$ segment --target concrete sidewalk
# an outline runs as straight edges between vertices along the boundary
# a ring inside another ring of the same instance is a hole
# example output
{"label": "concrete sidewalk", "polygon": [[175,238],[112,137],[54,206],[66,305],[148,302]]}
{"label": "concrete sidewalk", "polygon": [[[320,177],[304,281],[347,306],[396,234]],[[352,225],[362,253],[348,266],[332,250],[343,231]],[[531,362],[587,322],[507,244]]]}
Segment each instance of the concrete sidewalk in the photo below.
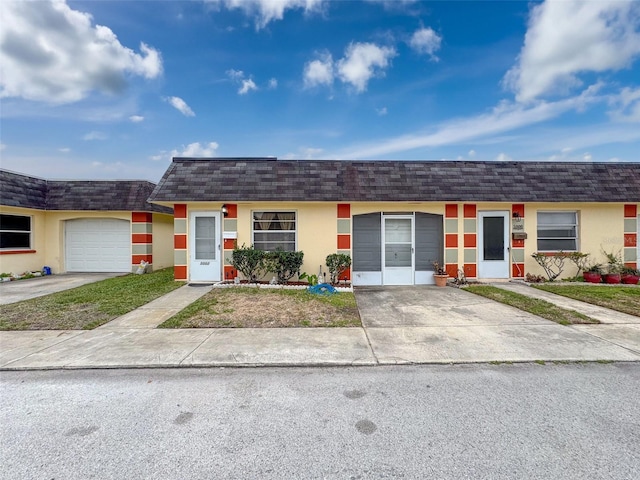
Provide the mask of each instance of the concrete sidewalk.
{"label": "concrete sidewalk", "polygon": [[[356,293],[363,323],[363,328],[217,329],[154,329],[156,325],[209,291],[211,287],[184,286],[93,331],[0,331],[0,370],[79,368],[129,368],[174,367],[375,365],[413,363],[509,362],[552,361],[640,361],[640,323],[637,317],[623,318],[608,310],[600,313],[609,320],[603,325],[566,327],[472,294],[461,289],[426,287],[365,289]],[[517,285],[523,292],[534,293],[530,287]]]}

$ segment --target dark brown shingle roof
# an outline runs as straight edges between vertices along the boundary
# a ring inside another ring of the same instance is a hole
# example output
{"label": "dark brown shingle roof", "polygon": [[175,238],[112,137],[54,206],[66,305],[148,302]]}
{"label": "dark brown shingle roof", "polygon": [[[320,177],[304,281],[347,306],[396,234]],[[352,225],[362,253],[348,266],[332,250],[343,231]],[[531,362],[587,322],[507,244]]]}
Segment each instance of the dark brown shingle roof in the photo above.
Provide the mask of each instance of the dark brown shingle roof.
{"label": "dark brown shingle roof", "polygon": [[175,158],[148,200],[164,202],[211,201],[391,201],[459,201],[468,202],[489,201],[528,202],[640,202],[640,163],[503,162],[457,161],[320,161],[257,159],[207,159]]}
{"label": "dark brown shingle roof", "polygon": [[4,170],[0,170],[0,205],[39,209],[46,209],[47,180],[15,173]]}
{"label": "dark brown shingle roof", "polygon": [[61,181],[45,180],[11,172],[0,170],[0,204],[9,206],[31,208],[46,210],[114,211],[140,211],[166,213],[171,214],[172,209],[149,203],[146,201],[156,186],[149,181],[130,181],[126,180],[102,181]]}

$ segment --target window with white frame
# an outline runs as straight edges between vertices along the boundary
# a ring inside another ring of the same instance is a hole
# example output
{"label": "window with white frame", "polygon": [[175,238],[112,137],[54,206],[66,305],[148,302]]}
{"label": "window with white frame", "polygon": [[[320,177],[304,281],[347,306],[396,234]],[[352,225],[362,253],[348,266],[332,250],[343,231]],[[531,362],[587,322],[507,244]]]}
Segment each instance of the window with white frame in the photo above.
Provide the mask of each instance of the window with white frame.
{"label": "window with white frame", "polygon": [[253,211],[253,242],[254,248],[265,251],[274,251],[280,249],[286,251],[296,251],[296,211]]}
{"label": "window with white frame", "polygon": [[16,215],[0,214],[0,249],[12,250],[31,249],[32,220],[30,216]]}
{"label": "window with white frame", "polygon": [[576,211],[539,211],[537,214],[537,247],[538,251],[578,251],[578,216]]}

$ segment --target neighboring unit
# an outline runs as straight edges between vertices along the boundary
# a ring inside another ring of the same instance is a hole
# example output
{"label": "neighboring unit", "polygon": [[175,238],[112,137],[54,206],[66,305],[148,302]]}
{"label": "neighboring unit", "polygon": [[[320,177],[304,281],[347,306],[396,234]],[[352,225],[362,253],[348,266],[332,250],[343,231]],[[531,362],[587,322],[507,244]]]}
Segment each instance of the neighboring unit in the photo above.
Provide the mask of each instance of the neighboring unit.
{"label": "neighboring unit", "polygon": [[627,265],[637,267],[640,190],[640,163],[605,163],[422,161],[285,161],[269,158],[196,159],[175,157],[148,201],[174,209],[174,257],[175,279],[208,282],[234,278],[237,274],[229,262],[234,246],[251,245],[264,250],[303,250],[305,272],[316,273],[329,253],[346,253],[352,256],[352,268],[345,277],[356,285],[408,285],[433,283],[433,261],[444,262],[451,277],[460,269],[471,279],[497,279],[524,278],[526,273],[542,273],[531,256],[534,252],[582,251],[598,258],[602,251],[620,251]]}
{"label": "neighboring unit", "polygon": [[52,181],[0,170],[0,272],[17,273],[42,270],[43,266],[49,266],[54,273],[69,272],[129,272],[136,269],[142,260],[149,263],[149,268],[165,268],[173,265],[172,239],[173,221],[172,209],[148,203],[147,199],[156,185],[146,181]]}

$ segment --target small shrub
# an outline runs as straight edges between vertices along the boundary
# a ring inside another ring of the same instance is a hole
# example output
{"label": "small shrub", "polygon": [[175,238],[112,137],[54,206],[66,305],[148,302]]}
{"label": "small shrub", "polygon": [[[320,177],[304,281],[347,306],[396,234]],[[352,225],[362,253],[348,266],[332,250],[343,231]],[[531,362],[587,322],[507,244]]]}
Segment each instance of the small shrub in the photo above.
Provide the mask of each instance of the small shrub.
{"label": "small shrub", "polygon": [[589,256],[590,255],[585,253],[579,252],[572,252],[568,255],[568,259],[577,267],[577,272],[575,278],[581,276],[582,272],[587,268],[587,264]]}
{"label": "small shrub", "polygon": [[607,252],[602,248],[602,252],[605,256],[607,260],[607,273],[612,274],[617,274],[621,273],[624,266],[622,259],[621,253],[620,249],[617,253],[611,252]]}
{"label": "small shrub", "polygon": [[254,282],[265,273],[265,252],[255,249],[253,245],[247,248],[244,244],[239,248],[235,248],[232,253],[231,264],[236,270],[242,273],[247,280]]}
{"label": "small shrub", "polygon": [[529,273],[527,273],[525,279],[526,282],[531,283],[541,283],[545,282],[545,278],[541,275],[537,275]]}
{"label": "small shrub", "polygon": [[338,283],[341,274],[347,270],[351,265],[351,257],[346,254],[331,254],[326,257],[326,264],[328,268],[330,275],[330,281],[332,285]]}
{"label": "small shrub", "polygon": [[301,251],[284,251],[280,249],[272,252],[265,252],[265,267],[268,272],[273,273],[277,276],[278,283],[285,284],[295,275],[300,275],[300,269],[303,263],[303,259],[304,253]]}
{"label": "small shrub", "polygon": [[531,255],[534,259],[544,270],[548,277],[549,281],[553,281],[560,276],[564,268],[565,263],[569,255],[561,251],[560,252],[549,254],[541,252],[537,252]]}
{"label": "small shrub", "polygon": [[318,276],[314,274],[310,275],[305,272],[303,272],[303,273],[299,275],[299,280],[302,280],[301,281],[306,279],[309,285],[313,286],[318,284]]}

